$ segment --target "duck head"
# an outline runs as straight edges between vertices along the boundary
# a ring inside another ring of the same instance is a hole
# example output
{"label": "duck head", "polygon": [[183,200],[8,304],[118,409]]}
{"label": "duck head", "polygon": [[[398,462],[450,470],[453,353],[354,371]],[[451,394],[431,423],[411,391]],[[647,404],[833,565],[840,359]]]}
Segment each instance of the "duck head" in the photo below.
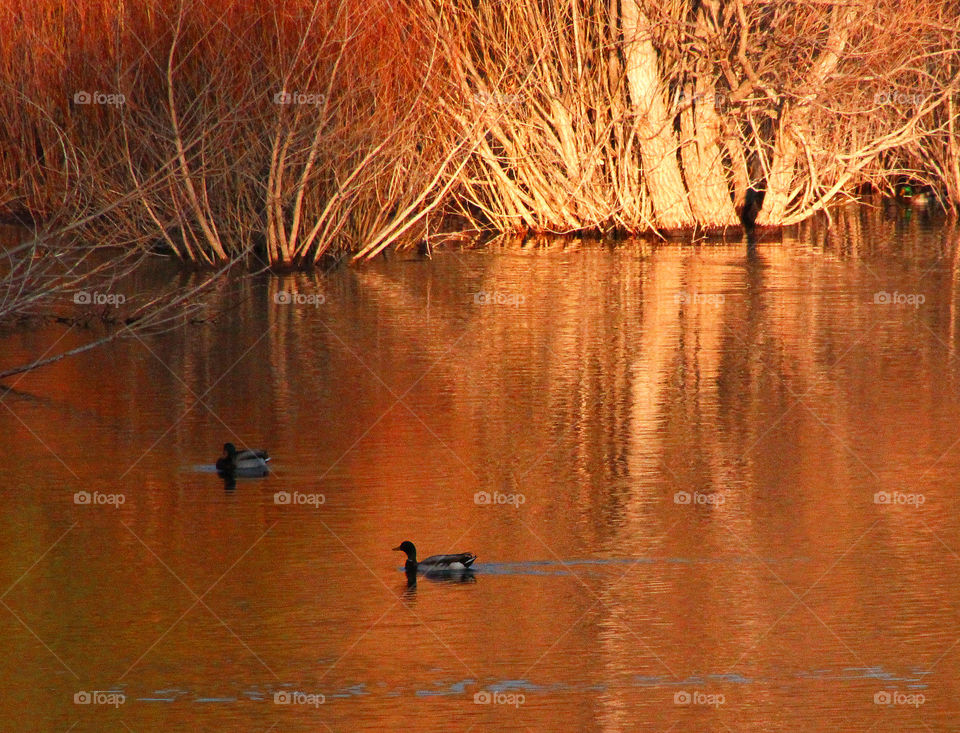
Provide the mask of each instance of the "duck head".
{"label": "duck head", "polygon": [[224,444],[223,450],[226,456],[232,459],[236,456],[237,450],[234,444],[230,442]]}
{"label": "duck head", "polygon": [[404,541],[398,546],[392,549],[395,551],[401,551],[407,554],[407,562],[411,562],[416,563],[416,549],[413,543],[409,541]]}

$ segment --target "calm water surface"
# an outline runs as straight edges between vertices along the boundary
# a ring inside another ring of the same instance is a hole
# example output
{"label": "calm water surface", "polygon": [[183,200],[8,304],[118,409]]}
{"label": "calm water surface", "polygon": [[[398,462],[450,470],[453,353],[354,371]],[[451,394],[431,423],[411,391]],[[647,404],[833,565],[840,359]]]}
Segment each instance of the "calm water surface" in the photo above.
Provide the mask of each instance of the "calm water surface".
{"label": "calm water surface", "polygon": [[[553,244],[544,248],[442,252],[429,261],[399,257],[322,276],[259,277],[226,283],[212,302],[217,319],[181,332],[118,343],[22,377],[0,400],[0,558],[0,690],[5,730],[611,730],[863,731],[954,730],[960,727],[960,500],[960,371],[956,356],[959,265],[955,235],[916,221],[883,227],[853,217],[831,237],[804,229],[778,243],[703,247]],[[470,550],[480,557],[474,578],[407,584],[395,546],[408,538],[426,554]],[[225,440],[271,450],[273,473],[228,487],[209,468]],[[7,335],[0,343],[1,365],[88,340],[91,334],[50,327]],[[74,703],[92,690],[118,705]]]}

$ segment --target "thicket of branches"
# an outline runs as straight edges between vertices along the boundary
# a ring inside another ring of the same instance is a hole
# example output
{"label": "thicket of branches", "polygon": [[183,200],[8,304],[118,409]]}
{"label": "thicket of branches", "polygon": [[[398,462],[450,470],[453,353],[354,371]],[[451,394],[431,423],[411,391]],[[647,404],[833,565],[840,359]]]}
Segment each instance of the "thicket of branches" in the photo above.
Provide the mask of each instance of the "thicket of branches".
{"label": "thicket of branches", "polygon": [[960,5],[920,0],[905,12],[897,1],[709,0],[694,2],[639,0],[403,0],[145,0],[141,2],[12,0],[0,18],[0,115],[0,214],[69,226],[80,241],[138,249],[160,246],[189,262],[210,266],[243,257],[269,265],[308,266],[330,255],[362,258],[451,229],[522,231],[724,229],[737,226],[750,202],[763,202],[749,215],[766,227],[795,223],[868,185],[888,190],[903,179],[930,186],[947,208],[960,206]]}

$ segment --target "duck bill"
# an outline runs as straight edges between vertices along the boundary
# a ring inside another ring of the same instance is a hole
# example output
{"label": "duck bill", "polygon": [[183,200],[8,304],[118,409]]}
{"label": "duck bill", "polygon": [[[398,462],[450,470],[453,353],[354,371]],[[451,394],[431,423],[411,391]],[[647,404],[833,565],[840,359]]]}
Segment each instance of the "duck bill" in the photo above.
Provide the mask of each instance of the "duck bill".
{"label": "duck bill", "polygon": [[393,551],[402,551],[402,548],[398,546],[399,547],[392,548]]}

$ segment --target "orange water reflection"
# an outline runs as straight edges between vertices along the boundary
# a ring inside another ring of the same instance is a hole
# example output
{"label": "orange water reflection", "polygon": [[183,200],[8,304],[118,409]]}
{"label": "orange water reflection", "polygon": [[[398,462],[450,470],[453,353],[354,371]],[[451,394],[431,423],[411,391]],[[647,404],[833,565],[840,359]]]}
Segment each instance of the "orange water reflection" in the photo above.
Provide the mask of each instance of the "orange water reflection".
{"label": "orange water reflection", "polygon": [[[594,730],[894,730],[955,728],[958,548],[956,485],[960,459],[955,343],[956,249],[951,233],[922,227],[884,228],[867,216],[846,218],[829,239],[804,228],[782,243],[691,248],[564,243],[541,248],[439,253],[431,261],[397,258],[327,276],[236,279],[215,296],[215,322],[143,341],[128,340],[23,377],[2,400],[0,440],[4,451],[0,633],[6,644],[0,676],[6,719],[37,729],[239,729]],[[481,556],[475,582],[406,584],[393,545],[412,538],[424,554],[467,549]],[[271,449],[272,476],[227,490],[215,475],[192,468],[212,461],[224,440]],[[5,337],[3,365],[43,351],[63,332],[49,327]],[[117,690],[127,697],[118,709],[72,702],[82,690]],[[275,705],[275,692],[323,693],[323,705]],[[275,504],[276,491],[324,495],[320,506]],[[78,490],[124,497],[121,506],[74,504]],[[877,292],[925,295],[922,306],[877,303]],[[925,695],[921,705],[876,703],[883,691]],[[80,344],[87,334],[72,331],[60,346]],[[482,692],[501,693],[495,702],[474,703]]]}

